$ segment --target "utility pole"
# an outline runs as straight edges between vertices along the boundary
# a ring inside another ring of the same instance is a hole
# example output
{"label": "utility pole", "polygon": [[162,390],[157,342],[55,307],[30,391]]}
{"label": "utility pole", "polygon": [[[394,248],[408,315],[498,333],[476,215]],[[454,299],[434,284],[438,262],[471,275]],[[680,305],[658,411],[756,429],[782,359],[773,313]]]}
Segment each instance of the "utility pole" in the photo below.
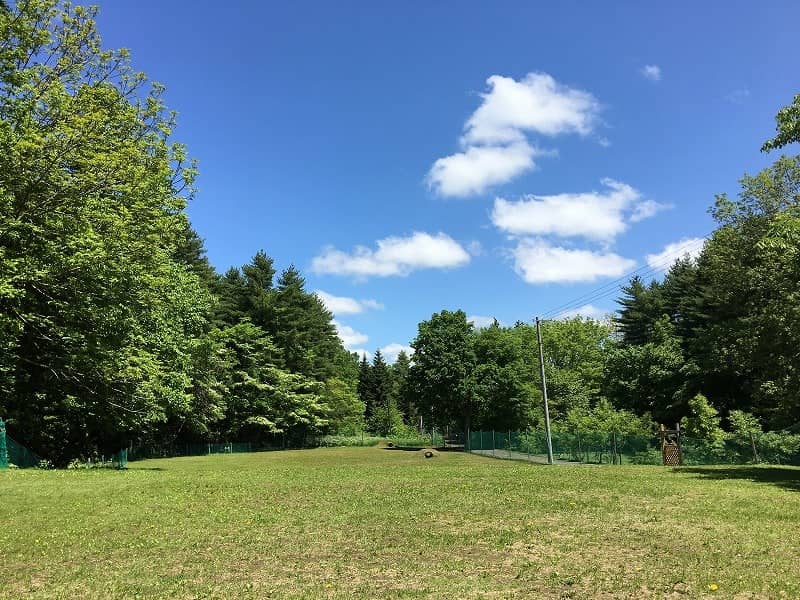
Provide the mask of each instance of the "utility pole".
{"label": "utility pole", "polygon": [[543,352],[540,322],[539,317],[536,317],[536,326],[541,382],[543,398],[543,403],[548,460],[548,464],[554,464],[552,445],[550,422],[545,372]]}

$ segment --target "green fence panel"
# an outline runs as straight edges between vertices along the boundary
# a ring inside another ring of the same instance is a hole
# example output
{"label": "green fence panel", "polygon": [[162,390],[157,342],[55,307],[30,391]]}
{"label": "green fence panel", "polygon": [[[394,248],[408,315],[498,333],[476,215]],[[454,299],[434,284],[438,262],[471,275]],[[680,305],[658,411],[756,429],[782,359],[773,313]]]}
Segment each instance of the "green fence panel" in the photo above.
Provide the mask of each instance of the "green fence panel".
{"label": "green fence panel", "polygon": [[4,420],[0,419],[0,469],[4,469],[8,468],[8,456],[7,449],[6,432]]}
{"label": "green fence panel", "polygon": [[42,458],[35,453],[18,443],[6,434],[7,453],[8,457],[8,463],[17,467],[22,468],[36,467],[42,462]]}
{"label": "green fence panel", "polygon": [[[800,435],[775,432],[768,432],[742,436],[728,436],[717,442],[682,436],[681,443],[684,465],[738,464],[771,464],[800,465]],[[658,436],[637,435],[611,432],[571,432],[555,431],[551,433],[554,458],[561,462],[574,462],[604,464],[662,464],[660,440]],[[546,459],[547,451],[545,431],[535,431],[516,432],[487,430],[470,432],[470,450],[507,458],[531,459],[540,462]]]}

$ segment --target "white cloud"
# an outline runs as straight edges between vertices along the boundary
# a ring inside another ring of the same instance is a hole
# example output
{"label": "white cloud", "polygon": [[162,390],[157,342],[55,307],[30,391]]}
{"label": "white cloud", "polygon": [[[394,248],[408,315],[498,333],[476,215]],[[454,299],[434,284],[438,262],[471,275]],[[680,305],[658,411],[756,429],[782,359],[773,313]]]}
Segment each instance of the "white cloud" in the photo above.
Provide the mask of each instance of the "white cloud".
{"label": "white cloud", "polygon": [[357,246],[352,253],[347,253],[331,247],[327,248],[318,256],[313,259],[311,268],[314,272],[362,277],[377,276],[404,276],[416,270],[430,268],[451,268],[465,265],[470,262],[470,254],[457,242],[442,232],[435,235],[422,232],[414,232],[410,237],[390,237],[377,241],[377,249],[373,250],[363,246]]}
{"label": "white cloud", "polygon": [[396,362],[398,354],[403,350],[409,357],[413,355],[414,349],[409,346],[397,343],[391,343],[380,348],[380,351],[387,363],[392,364]]}
{"label": "white cloud", "polygon": [[532,158],[542,153],[523,140],[514,144],[503,146],[472,146],[461,152],[436,160],[428,175],[428,183],[438,194],[445,196],[465,196],[481,193],[493,185],[504,183],[525,172],[534,168],[535,164]]}
{"label": "white cloud", "polygon": [[369,339],[367,335],[360,332],[356,331],[351,327],[334,320],[332,322],[337,329],[337,333],[343,344],[347,348],[366,343]]}
{"label": "white cloud", "polygon": [[358,354],[359,359],[366,357],[368,362],[372,360],[372,353],[366,349],[360,348],[352,348],[348,351]]}
{"label": "white cloud", "polygon": [[635,206],[629,220],[633,223],[635,223],[651,217],[663,210],[670,209],[672,205],[662,204],[652,200],[645,200]]}
{"label": "white cloud", "polygon": [[645,65],[640,71],[643,76],[648,79],[652,81],[660,81],[662,77],[661,68],[656,65]]}
{"label": "white cloud", "polygon": [[749,89],[744,88],[734,90],[726,95],[725,98],[727,101],[736,104],[742,104],[750,97],[751,93]]}
{"label": "white cloud", "polygon": [[567,133],[586,135],[592,131],[600,105],[592,94],[560,84],[550,74],[532,72],[519,81],[509,77],[494,75],[486,79],[490,92],[482,94],[483,102],[467,121],[462,142],[467,145],[486,144],[496,145],[516,142],[523,138],[523,132],[531,132],[551,136]]}
{"label": "white cloud", "polygon": [[427,177],[428,184],[439,194],[445,196],[464,196],[481,193],[490,186],[504,183],[535,167],[534,158],[548,153],[533,146],[526,138],[526,134],[537,134],[551,137],[569,133],[587,135],[593,131],[600,108],[599,103],[591,93],[559,84],[550,74],[533,72],[518,81],[510,77],[493,75],[487,79],[488,91],[481,95],[482,103],[465,123],[464,132],[460,140],[462,151],[436,160]]}
{"label": "white cloud", "polygon": [[704,238],[684,238],[676,242],[667,244],[661,252],[653,254],[646,255],[645,260],[650,267],[664,272],[668,270],[674,262],[687,256],[693,259],[697,258],[702,251],[705,240]]}
{"label": "white cloud", "polygon": [[550,245],[543,240],[533,239],[522,239],[512,252],[515,262],[515,269],[526,282],[533,284],[563,282],[590,282],[603,277],[619,277],[635,265],[634,261],[610,252],[596,252],[588,250],[571,249]]}
{"label": "white cloud", "polygon": [[556,319],[566,319],[580,316],[585,318],[599,320],[607,316],[613,311],[600,308],[590,304],[586,304],[577,308],[568,309],[560,313],[556,317]]}
{"label": "white cloud", "polygon": [[318,289],[315,293],[325,305],[328,310],[336,315],[358,314],[371,309],[382,309],[385,307],[380,303],[371,299],[357,300],[353,298],[336,296]]}
{"label": "white cloud", "polygon": [[520,201],[510,201],[496,197],[491,217],[493,224],[500,229],[513,235],[554,235],[562,237],[581,237],[598,241],[609,241],[627,229],[627,217],[633,223],[654,214],[664,206],[650,200],[643,200],[640,192],[627,184],[610,179],[603,179],[602,184],[607,188],[604,192],[566,193],[551,195],[531,195]]}
{"label": "white cloud", "polygon": [[472,240],[467,246],[467,251],[473,256],[480,256],[484,253],[483,247],[480,241],[476,240]]}
{"label": "white cloud", "polygon": [[485,316],[473,315],[467,317],[467,321],[472,323],[476,329],[482,329],[491,326],[494,322],[496,318],[489,316]]}

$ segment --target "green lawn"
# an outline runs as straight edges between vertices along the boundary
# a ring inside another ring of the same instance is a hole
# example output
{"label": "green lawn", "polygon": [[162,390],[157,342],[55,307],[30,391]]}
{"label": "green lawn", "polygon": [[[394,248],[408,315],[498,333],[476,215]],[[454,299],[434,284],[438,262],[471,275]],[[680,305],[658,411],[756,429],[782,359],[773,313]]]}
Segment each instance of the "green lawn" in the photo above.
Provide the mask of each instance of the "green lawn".
{"label": "green lawn", "polygon": [[129,471],[0,471],[0,598],[71,598],[318,598],[588,598],[751,598],[800,598],[800,469],[736,467],[671,469],[645,466],[544,466],[452,453],[425,460],[418,452],[372,448],[343,448],[155,460],[130,463]]}

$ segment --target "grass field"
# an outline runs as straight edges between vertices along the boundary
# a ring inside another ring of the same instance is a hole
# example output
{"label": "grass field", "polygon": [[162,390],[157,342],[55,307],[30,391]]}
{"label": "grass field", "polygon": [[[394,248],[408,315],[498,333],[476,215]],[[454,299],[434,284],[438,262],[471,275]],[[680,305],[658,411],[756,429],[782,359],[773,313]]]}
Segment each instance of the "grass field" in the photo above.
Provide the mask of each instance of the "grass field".
{"label": "grass field", "polygon": [[340,448],[131,462],[129,471],[0,471],[0,597],[5,598],[389,598],[753,598],[800,598],[800,469],[739,467],[672,469],[642,466],[544,466],[452,453],[425,460],[418,452],[369,448]]}

